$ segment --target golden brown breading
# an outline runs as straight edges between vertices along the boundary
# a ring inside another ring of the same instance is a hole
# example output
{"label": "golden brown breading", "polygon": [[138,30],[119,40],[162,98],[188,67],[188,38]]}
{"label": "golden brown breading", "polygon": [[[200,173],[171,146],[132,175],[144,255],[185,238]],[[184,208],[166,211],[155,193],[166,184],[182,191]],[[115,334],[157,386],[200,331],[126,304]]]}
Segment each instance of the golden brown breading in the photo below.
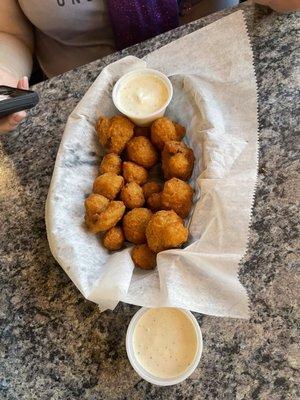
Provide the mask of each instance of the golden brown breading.
{"label": "golden brown breading", "polygon": [[111,201],[104,210],[99,213],[97,213],[90,215],[86,218],[86,223],[90,231],[97,233],[102,232],[108,230],[117,224],[122,218],[124,214],[125,210],[125,204],[121,201]]}
{"label": "golden brown breading", "polygon": [[89,230],[95,233],[97,233],[97,229],[96,228],[96,232],[94,226],[91,222],[93,216],[102,214],[100,213],[105,210],[109,203],[109,200],[105,197],[101,195],[97,194],[91,194],[86,198],[85,203],[85,223]]}
{"label": "golden brown breading", "polygon": [[180,141],[184,135],[184,132],[180,128],[181,126],[177,124],[176,127],[171,120],[165,117],[163,117],[154,121],[151,126],[151,141],[159,150],[163,150],[165,142],[172,140]]}
{"label": "golden brown breading", "polygon": [[[193,170],[194,160],[194,152],[184,144],[180,142],[185,134],[185,128],[165,117],[160,118],[153,122],[151,128],[137,127],[126,117],[120,115],[110,118],[100,117],[96,127],[100,144],[106,149],[107,153],[103,158],[99,167],[99,175],[95,180],[93,186],[93,193],[85,201],[85,219],[88,229],[94,233],[104,233],[102,240],[103,246],[112,252],[123,248],[125,240],[135,244],[131,254],[133,260],[136,266],[143,269],[153,269],[156,265],[156,254],[161,251],[179,247],[188,240],[188,230],[184,225],[183,219],[189,214],[192,205],[193,191],[192,187],[185,182],[190,178]],[[163,186],[159,183],[163,174],[167,180]],[[162,150],[162,159],[159,158],[158,150]],[[143,207],[146,201],[149,208]],[[125,215],[126,208],[131,210]],[[122,219],[122,228],[118,225]],[[118,197],[123,201],[115,201]]]}
{"label": "golden brown breading", "polygon": [[150,168],[155,165],[158,159],[158,155],[155,148],[149,139],[143,136],[139,136],[133,138],[128,142],[126,147],[127,151],[127,156],[129,160],[134,162],[146,168]]}
{"label": "golden brown breading", "polygon": [[161,192],[162,189],[161,184],[155,181],[150,181],[146,183],[142,186],[142,187],[145,199],[147,200],[149,196],[155,193],[157,193]]}
{"label": "golden brown breading", "polygon": [[148,178],[148,174],[147,170],[143,167],[135,163],[129,161],[125,161],[124,163],[123,161],[123,176],[126,182],[135,182],[140,185],[144,184],[147,180]]}
{"label": "golden brown breading", "polygon": [[106,232],[105,233],[102,240],[103,244],[104,247],[111,251],[119,250],[123,247],[125,239],[122,228],[118,226],[114,226]]}
{"label": "golden brown breading", "polygon": [[146,236],[148,245],[150,249],[156,253],[171,248],[181,247],[180,246],[187,241],[188,235],[188,229],[184,225],[182,219],[172,210],[168,211],[158,211],[151,217],[146,229]]}
{"label": "golden brown breading", "polygon": [[162,205],[163,209],[168,210],[174,210],[180,217],[185,218],[187,217],[190,211],[192,205],[193,191],[192,187],[187,183],[177,178],[173,178],[165,182],[164,187],[162,193]]}
{"label": "golden brown breading", "polygon": [[181,141],[185,135],[186,131],[184,127],[178,123],[174,122],[173,122],[176,132],[177,139],[176,137],[176,139],[177,141]]}
{"label": "golden brown breading", "polygon": [[108,172],[113,173],[120,175],[122,170],[122,161],[119,155],[113,153],[109,153],[104,156],[100,164],[99,171],[100,175]]}
{"label": "golden brown breading", "polygon": [[108,205],[109,204],[109,200],[105,197],[99,194],[90,194],[85,200],[85,204],[86,216],[91,216],[95,214],[100,214]]}
{"label": "golden brown breading", "polygon": [[124,180],[122,176],[118,175],[117,174],[108,172],[101,175],[96,178],[93,185],[93,192],[104,196],[111,200],[115,199],[122,188],[124,184]]}
{"label": "golden brown breading", "polygon": [[144,136],[150,138],[150,128],[148,127],[143,127],[135,126],[134,131],[134,136],[136,137],[140,136]]}
{"label": "golden brown breading", "polygon": [[193,194],[193,190],[189,184],[181,180],[182,179],[172,178],[165,182],[161,197],[162,207],[165,210],[173,210],[182,218],[186,218],[189,214],[190,210],[192,206]]}
{"label": "golden brown breading", "polygon": [[119,115],[108,119],[104,117],[101,117],[98,122],[96,127],[98,134],[99,141],[101,146],[105,147],[108,153],[113,153],[120,154],[125,148],[128,141],[133,137],[134,131],[134,124],[127,118],[123,116]]}
{"label": "golden brown breading", "polygon": [[136,266],[142,269],[147,269],[145,270],[154,269],[156,265],[156,253],[154,253],[146,244],[142,244],[140,245],[134,246],[131,253],[132,258]]}
{"label": "golden brown breading", "polygon": [[185,181],[190,179],[193,170],[194,162],[194,155],[193,150],[187,147],[184,143],[175,141],[169,141],[165,143],[164,148],[162,154],[162,167],[164,174],[165,179],[169,179],[174,177]]}
{"label": "golden brown breading", "polygon": [[111,125],[110,119],[105,117],[100,117],[98,121],[97,122],[96,128],[100,145],[103,147],[105,147],[108,141],[109,137],[109,129]]}
{"label": "golden brown breading", "polygon": [[126,214],[123,219],[123,229],[126,240],[127,240],[135,244],[141,244],[146,242],[146,238],[145,233],[146,227],[152,215],[152,212],[146,208],[135,208]]}
{"label": "golden brown breading", "polygon": [[160,193],[154,193],[149,196],[147,200],[147,205],[153,212],[163,209],[162,204],[162,192],[158,192]]}
{"label": "golden brown breading", "polygon": [[131,182],[126,184],[123,188],[121,192],[121,200],[123,201],[127,208],[133,209],[134,208],[141,207],[144,205],[145,201],[142,188],[135,182]]}

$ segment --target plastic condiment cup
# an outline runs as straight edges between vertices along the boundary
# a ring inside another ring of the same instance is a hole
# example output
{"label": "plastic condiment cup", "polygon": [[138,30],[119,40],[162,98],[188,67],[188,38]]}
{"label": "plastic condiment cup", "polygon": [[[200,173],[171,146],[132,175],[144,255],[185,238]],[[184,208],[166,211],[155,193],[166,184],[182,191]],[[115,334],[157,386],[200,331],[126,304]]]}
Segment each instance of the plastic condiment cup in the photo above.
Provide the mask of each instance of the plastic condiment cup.
{"label": "plastic condiment cup", "polygon": [[198,365],[201,358],[203,345],[202,335],[200,327],[196,319],[190,311],[179,309],[182,312],[188,317],[194,327],[197,339],[197,347],[194,358],[192,362],[186,370],[181,374],[175,377],[169,378],[162,378],[154,375],[147,371],[140,363],[136,357],[134,350],[133,343],[133,337],[136,326],[141,317],[150,309],[143,307],[132,318],[127,330],[126,339],[126,349],[129,360],[133,368],[137,373],[142,378],[152,384],[160,386],[169,386],[177,384],[182,382],[190,376],[194,372]]}
{"label": "plastic condiment cup", "polygon": [[[143,127],[148,126],[155,120],[163,116],[167,107],[172,99],[173,93],[173,87],[171,82],[167,76],[159,71],[153,69],[147,68],[140,68],[125,74],[118,80],[114,86],[112,94],[112,98],[115,106],[121,113],[125,115],[130,119],[137,125]],[[118,92],[123,83],[132,76],[137,75],[143,73],[150,74],[159,77],[166,86],[168,90],[168,96],[167,100],[163,106],[155,112],[141,117],[133,114],[128,113],[118,102]]]}

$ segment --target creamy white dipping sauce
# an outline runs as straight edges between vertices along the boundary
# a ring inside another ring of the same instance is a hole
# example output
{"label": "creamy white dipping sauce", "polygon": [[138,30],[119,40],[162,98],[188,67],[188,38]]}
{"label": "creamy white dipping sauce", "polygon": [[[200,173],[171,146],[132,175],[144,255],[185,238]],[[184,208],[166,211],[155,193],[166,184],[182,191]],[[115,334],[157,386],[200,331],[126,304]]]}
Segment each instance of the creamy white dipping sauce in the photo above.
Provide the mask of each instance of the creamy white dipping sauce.
{"label": "creamy white dipping sauce", "polygon": [[160,77],[149,72],[140,72],[128,77],[120,86],[116,98],[118,104],[122,109],[125,114],[138,117],[145,117],[154,113],[162,108],[167,102],[169,98],[169,91],[167,85]]}
{"label": "creamy white dipping sauce", "polygon": [[192,322],[186,314],[177,308],[158,308],[154,309],[150,309],[144,313],[137,323],[133,333],[133,350],[138,361],[148,372],[159,378],[171,378],[181,375],[191,365],[195,358],[197,351],[197,334]]}

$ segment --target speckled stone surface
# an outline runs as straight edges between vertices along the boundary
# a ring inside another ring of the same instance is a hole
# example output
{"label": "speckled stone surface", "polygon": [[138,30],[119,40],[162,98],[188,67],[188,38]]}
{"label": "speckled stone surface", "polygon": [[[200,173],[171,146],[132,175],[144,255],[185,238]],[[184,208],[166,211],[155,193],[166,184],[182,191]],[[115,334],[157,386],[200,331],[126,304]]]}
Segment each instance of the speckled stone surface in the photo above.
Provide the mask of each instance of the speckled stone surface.
{"label": "speckled stone surface", "polygon": [[0,157],[0,263],[1,267],[0,316],[1,331],[0,356],[0,398],[12,400],[72,400],[121,399],[125,400],[152,399],[243,399],[284,400],[297,398],[296,383],[300,362],[296,336],[296,314],[297,292],[295,247],[298,237],[297,201],[296,197],[297,173],[296,133],[300,123],[294,108],[298,100],[296,67],[297,47],[296,31],[299,26],[299,15],[293,14],[282,15],[246,5],[239,8],[244,9],[253,45],[259,93],[260,145],[259,177],[250,234],[249,250],[242,263],[240,276],[249,293],[252,312],[250,321],[231,320],[198,315],[204,338],[204,351],[200,366],[190,379],[175,387],[161,388],[150,385],[137,376],[127,361],[124,341],[127,324],[138,308],[121,303],[115,311],[99,314],[97,306],[84,299],[50,254],[45,231],[44,206],[57,151],[67,117],[104,66],[126,55],[131,54],[141,57],[160,46],[210,23],[229,12],[222,12],[202,19],[191,24],[38,85],[37,89],[41,98],[40,104],[16,133],[1,138]]}

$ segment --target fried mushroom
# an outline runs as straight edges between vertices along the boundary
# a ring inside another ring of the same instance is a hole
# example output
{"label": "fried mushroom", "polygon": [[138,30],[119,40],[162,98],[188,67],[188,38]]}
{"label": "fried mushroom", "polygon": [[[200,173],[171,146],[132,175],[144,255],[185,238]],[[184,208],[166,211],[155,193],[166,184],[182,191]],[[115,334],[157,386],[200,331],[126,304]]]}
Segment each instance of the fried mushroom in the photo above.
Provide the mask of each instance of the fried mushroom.
{"label": "fried mushroom", "polygon": [[142,186],[142,187],[145,199],[147,200],[152,194],[161,192],[162,188],[161,184],[155,181],[150,181],[146,183]]}
{"label": "fried mushroom", "polygon": [[125,212],[125,204],[121,201],[111,201],[100,213],[88,214],[86,216],[86,223],[89,230],[94,233],[104,232],[115,226],[122,218]]}
{"label": "fried mushroom", "polygon": [[144,184],[147,180],[148,178],[148,174],[147,170],[143,167],[135,163],[129,161],[125,161],[124,163],[123,161],[123,176],[126,182],[135,182],[140,185]]}
{"label": "fried mushroom", "polygon": [[166,117],[162,117],[154,121],[151,126],[151,141],[159,150],[163,150],[165,142],[172,140],[180,141],[184,135],[185,131],[181,130],[182,127],[178,124],[174,125],[172,121]]}
{"label": "fried mushroom", "polygon": [[105,210],[109,203],[109,200],[105,197],[101,195],[97,194],[90,194],[85,200],[85,221],[86,225],[90,231],[94,232],[93,225],[91,222],[93,216],[102,214],[100,213]]}
{"label": "fried mushroom", "polygon": [[119,155],[118,155],[114,153],[107,153],[103,158],[100,164],[99,171],[100,174],[109,173],[116,173],[114,174],[120,175],[122,170],[122,161]]}
{"label": "fried mushroom", "polygon": [[125,148],[128,141],[133,137],[134,131],[134,124],[127,118],[123,116],[119,115],[113,117],[110,119],[103,117],[100,118],[98,122],[96,127],[98,135],[100,145],[106,149],[108,153],[113,153],[120,154]]}
{"label": "fried mushroom", "polygon": [[158,159],[158,155],[155,148],[149,139],[143,136],[139,136],[131,139],[127,144],[126,151],[127,149],[127,156],[129,160],[133,162],[146,168],[150,168],[155,165]]}
{"label": "fried mushroom", "polygon": [[186,181],[190,179],[193,170],[194,164],[194,155],[193,150],[187,147],[184,143],[175,141],[169,141],[165,143],[164,148],[162,154],[162,167],[164,174],[165,179],[169,179],[174,177]]}
{"label": "fried mushroom", "polygon": [[155,253],[149,248],[147,244],[140,244],[142,245],[138,245],[134,246],[131,253],[132,259],[137,267],[147,270],[154,269],[156,265],[156,253]]}
{"label": "fried mushroom", "polygon": [[93,192],[104,196],[111,200],[115,199],[122,188],[124,183],[124,181],[123,177],[114,173],[107,172],[97,177],[94,182],[93,187]]}
{"label": "fried mushroom", "polygon": [[158,211],[162,209],[162,192],[158,192],[160,193],[154,193],[149,196],[147,200],[147,206],[153,211]]}
{"label": "fried mushroom", "polygon": [[123,231],[121,227],[119,226],[114,226],[104,233],[102,241],[104,247],[111,251],[114,251],[119,250],[123,247],[125,239]]}
{"label": "fried mushroom", "polygon": [[185,218],[187,217],[190,211],[192,205],[193,191],[192,187],[187,183],[177,178],[173,178],[165,182],[163,190],[161,199],[162,203],[162,208],[166,210],[174,210],[180,217]]}
{"label": "fried mushroom", "polygon": [[126,184],[123,188],[121,192],[121,199],[124,203],[126,207],[131,209],[143,206],[145,202],[145,198],[144,197],[142,188],[135,182],[131,182]]}
{"label": "fried mushroom", "polygon": [[126,240],[135,244],[141,244],[146,242],[146,238],[145,233],[147,225],[152,215],[152,212],[146,208],[135,208],[126,214],[123,219],[123,229]]}
{"label": "fried mushroom", "polygon": [[180,247],[184,243],[188,240],[188,229],[184,226],[183,221],[173,210],[167,211],[163,210],[157,212],[153,214],[148,223],[146,229],[146,233],[147,243],[149,247],[153,252],[157,253],[167,249]]}

